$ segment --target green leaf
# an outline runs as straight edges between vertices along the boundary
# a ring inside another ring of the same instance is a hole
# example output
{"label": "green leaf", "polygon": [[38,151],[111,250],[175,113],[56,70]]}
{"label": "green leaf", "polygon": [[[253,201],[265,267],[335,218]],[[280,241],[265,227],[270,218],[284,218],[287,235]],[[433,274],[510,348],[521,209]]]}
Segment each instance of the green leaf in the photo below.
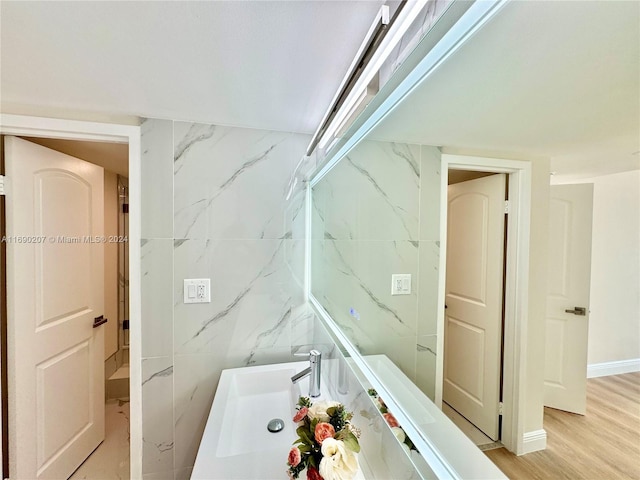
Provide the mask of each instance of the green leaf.
{"label": "green leaf", "polygon": [[304,444],[303,444],[298,447],[301,453],[307,453],[311,452],[311,446]]}
{"label": "green leaf", "polygon": [[343,441],[345,444],[345,446],[351,450],[356,453],[360,452],[360,448],[359,443],[357,439],[353,433],[349,431],[346,432],[348,433],[344,436]]}
{"label": "green leaf", "polygon": [[304,427],[306,426],[301,426],[296,429],[296,433],[297,433],[304,443],[311,445],[312,443],[310,432]]}
{"label": "green leaf", "polygon": [[331,407],[327,409],[327,413],[329,416],[333,416],[336,415],[337,409],[337,407]]}

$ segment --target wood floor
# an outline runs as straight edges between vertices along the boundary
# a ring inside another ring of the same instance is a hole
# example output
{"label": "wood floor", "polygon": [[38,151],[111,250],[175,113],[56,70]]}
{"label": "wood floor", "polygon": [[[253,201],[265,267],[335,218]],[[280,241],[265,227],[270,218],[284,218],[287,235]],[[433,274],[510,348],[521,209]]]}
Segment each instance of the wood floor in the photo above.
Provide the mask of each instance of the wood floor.
{"label": "wood floor", "polygon": [[580,480],[640,479],[640,372],[621,375],[589,379],[587,383],[587,415],[581,416],[545,407],[544,426],[547,433],[547,449],[518,457],[503,448],[484,452],[511,480],[557,479]]}

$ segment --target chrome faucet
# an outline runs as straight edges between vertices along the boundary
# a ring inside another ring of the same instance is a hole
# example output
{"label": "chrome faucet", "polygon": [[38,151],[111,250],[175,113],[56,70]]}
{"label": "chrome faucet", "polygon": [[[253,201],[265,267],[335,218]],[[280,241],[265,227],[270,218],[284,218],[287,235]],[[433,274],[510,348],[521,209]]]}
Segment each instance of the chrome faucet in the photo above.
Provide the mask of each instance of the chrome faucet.
{"label": "chrome faucet", "polygon": [[[309,356],[310,366],[290,378],[294,384],[309,375],[310,375],[309,386],[309,396],[314,398],[320,396],[321,370],[321,359],[322,355],[320,351],[313,349],[308,353],[303,355]],[[300,353],[295,355],[301,355]]]}

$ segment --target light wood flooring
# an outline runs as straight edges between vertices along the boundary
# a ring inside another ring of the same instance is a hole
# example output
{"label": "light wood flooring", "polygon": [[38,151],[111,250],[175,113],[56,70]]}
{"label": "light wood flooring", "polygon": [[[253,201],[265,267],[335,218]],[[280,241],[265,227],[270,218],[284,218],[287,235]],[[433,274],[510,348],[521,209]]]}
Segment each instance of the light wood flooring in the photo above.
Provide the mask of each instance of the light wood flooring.
{"label": "light wood flooring", "polygon": [[587,383],[587,412],[585,416],[577,415],[545,407],[544,426],[547,433],[547,449],[518,457],[503,448],[484,452],[511,480],[563,479],[580,480],[640,479],[640,372],[621,375],[589,379]]}

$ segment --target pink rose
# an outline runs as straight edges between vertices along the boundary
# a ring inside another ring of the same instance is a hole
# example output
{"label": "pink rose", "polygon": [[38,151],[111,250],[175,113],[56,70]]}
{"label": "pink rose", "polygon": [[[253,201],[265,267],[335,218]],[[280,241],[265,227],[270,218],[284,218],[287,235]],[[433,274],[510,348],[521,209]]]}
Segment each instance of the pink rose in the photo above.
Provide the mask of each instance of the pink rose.
{"label": "pink rose", "polygon": [[293,418],[294,423],[295,422],[299,422],[303,420],[307,414],[308,412],[308,408],[306,407],[302,407],[296,414]]}
{"label": "pink rose", "polygon": [[289,453],[288,458],[288,463],[291,467],[295,467],[300,463],[301,459],[301,453],[298,447],[292,447]]}
{"label": "pink rose", "polygon": [[383,416],[390,427],[399,427],[399,424],[395,418],[391,413],[384,413]]}
{"label": "pink rose", "polygon": [[335,431],[334,427],[330,424],[325,422],[321,422],[316,425],[314,433],[315,439],[320,444],[327,438],[331,438],[335,435]]}
{"label": "pink rose", "polygon": [[311,466],[309,466],[307,470],[307,480],[324,480],[317,469]]}

